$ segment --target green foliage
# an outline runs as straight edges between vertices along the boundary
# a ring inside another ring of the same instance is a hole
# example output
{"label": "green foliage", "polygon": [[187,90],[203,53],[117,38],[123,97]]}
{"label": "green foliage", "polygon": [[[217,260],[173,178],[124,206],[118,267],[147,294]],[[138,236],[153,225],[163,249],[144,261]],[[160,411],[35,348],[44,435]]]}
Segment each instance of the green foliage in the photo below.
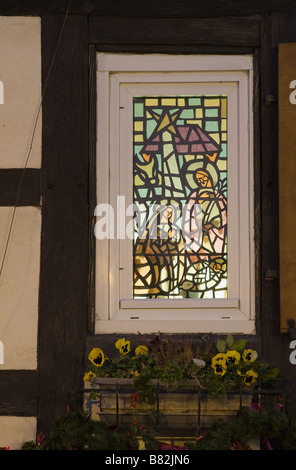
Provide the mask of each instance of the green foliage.
{"label": "green foliage", "polygon": [[241,339],[237,341],[232,344],[230,349],[233,350],[239,351],[243,350],[246,345],[246,340],[242,339]]}
{"label": "green foliage", "polygon": [[257,352],[251,349],[246,349],[246,341],[243,337],[235,341],[232,335],[228,335],[225,339],[219,338],[214,346],[210,336],[204,336],[203,344],[193,345],[187,335],[182,341],[160,334],[150,340],[143,336],[146,345],[139,346],[133,351],[129,341],[124,338],[117,340],[116,347],[120,354],[111,359],[106,357],[101,349],[95,347],[89,354],[90,364],[89,369],[84,378],[85,382],[94,381],[96,377],[117,377],[134,378],[134,383],[140,398],[152,405],[155,401],[155,389],[149,386],[150,379],[154,378],[167,385],[168,389],[173,389],[182,386],[188,388],[192,387],[192,381],[201,388],[206,388],[211,395],[215,396],[233,390],[237,390],[242,386],[250,389],[255,387],[259,382],[263,385],[271,386],[276,385],[279,379],[279,370],[257,360]]}
{"label": "green foliage", "polygon": [[282,443],[283,449],[296,450],[296,405],[290,401],[285,402],[285,413],[287,417],[288,421],[288,427],[286,430],[286,432],[282,433],[280,438]]}
{"label": "green foliage", "polygon": [[216,343],[216,347],[217,351],[221,353],[225,353],[227,351],[238,351],[238,352],[244,349],[246,345],[246,340],[244,339],[239,339],[238,341],[234,341],[234,339],[232,335],[228,335],[226,339],[226,340],[219,338]]}
{"label": "green foliage", "polygon": [[[296,450],[296,408],[293,403],[287,402],[284,409],[278,406],[272,399],[264,402],[258,410],[246,408],[240,411],[237,417],[231,421],[216,420],[194,443],[188,442],[184,445],[190,450],[222,450],[241,449],[248,450],[253,439],[261,439],[262,443],[266,437],[272,444],[276,441],[276,448],[280,450]],[[158,450],[157,434],[154,430],[140,426],[135,418],[129,432],[120,432],[109,427],[106,423],[91,420],[83,410],[76,410],[68,413],[57,420],[53,430],[39,445],[32,441],[23,443],[22,450],[139,450],[138,437],[142,439],[146,450]]]}
{"label": "green foliage", "polygon": [[235,420],[228,422],[221,420],[214,422],[210,428],[205,432],[203,436],[194,443],[186,443],[190,450],[229,450],[236,447],[243,449],[250,449],[250,442],[254,439],[261,439],[265,436],[272,441],[276,439],[280,441],[283,449],[291,450],[295,449],[296,442],[295,425],[295,420],[293,424],[293,433],[291,433],[291,423],[286,412],[279,410],[276,405],[271,403],[264,406],[259,412],[251,409],[243,409]]}
{"label": "green foliage", "polygon": [[[95,384],[96,377],[133,378],[137,398],[153,405],[156,400],[156,388],[150,385],[151,378],[167,385],[168,389],[175,389],[181,386],[190,389],[192,384],[206,390],[214,397],[233,391],[237,391],[242,387],[255,388],[260,383],[264,387],[278,386],[280,378],[278,369],[257,360],[257,352],[251,349],[246,349],[246,341],[242,338],[235,341],[232,335],[217,340],[215,345],[209,336],[204,336],[202,344],[193,345],[187,337],[181,341],[160,334],[151,340],[144,337],[147,346],[142,345],[133,350],[129,342],[122,338],[115,343],[120,354],[111,359],[106,357],[102,349],[94,348],[89,355],[90,365],[84,377],[85,382]],[[139,426],[136,417],[128,434],[112,429],[105,423],[91,420],[83,411],[70,412],[56,421],[54,431],[39,445],[33,442],[28,442],[23,445],[22,450],[56,450],[60,449],[119,450],[138,449],[138,437],[140,436],[148,451],[158,448],[153,430]],[[202,438],[188,445],[193,449],[230,449],[234,439],[243,446],[247,447],[249,440],[261,434],[265,434],[280,438],[286,448],[296,448],[296,412],[291,408],[288,414],[273,408],[265,405],[259,413],[252,410],[244,410],[234,422],[217,421]],[[96,397],[99,392],[94,388],[89,399]]]}
{"label": "green foliage", "polygon": [[224,352],[226,349],[226,341],[222,340],[223,339],[218,339],[217,344],[216,342],[216,347],[218,352]]}
{"label": "green foliage", "polygon": [[56,422],[53,430],[49,436],[45,438],[43,442],[39,445],[33,442],[25,442],[21,450],[69,450],[73,449],[84,450],[138,450],[138,441],[132,433],[124,434],[109,427],[106,423],[99,421],[91,420],[84,411],[80,410],[71,411],[65,415],[60,417]]}
{"label": "green foliage", "polygon": [[139,398],[149,404],[152,405],[155,403],[156,399],[156,392],[155,387],[153,387],[149,386],[149,382],[152,377],[151,373],[152,372],[147,370],[134,379],[134,384],[138,394]]}

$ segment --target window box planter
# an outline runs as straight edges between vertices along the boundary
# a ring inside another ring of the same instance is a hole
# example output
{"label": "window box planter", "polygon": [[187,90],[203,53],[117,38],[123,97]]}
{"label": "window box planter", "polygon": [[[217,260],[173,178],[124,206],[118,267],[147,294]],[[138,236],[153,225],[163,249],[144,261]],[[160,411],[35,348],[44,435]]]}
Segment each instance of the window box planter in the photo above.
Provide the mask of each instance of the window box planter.
{"label": "window box planter", "polygon": [[190,439],[194,441],[222,419],[222,423],[231,428],[236,421],[236,417],[247,414],[250,410],[254,393],[259,397],[266,392],[276,394],[274,387],[278,380],[279,370],[257,360],[256,350],[246,348],[246,341],[240,337],[236,342],[230,334],[225,340],[219,338],[215,345],[207,341],[203,352],[187,341],[181,342],[177,339],[164,337],[160,335],[153,339],[147,339],[146,344],[141,344],[132,350],[129,339],[119,338],[114,344],[120,355],[108,358],[101,348],[93,348],[88,355],[90,364],[83,378],[85,385],[83,391],[85,409],[92,420],[102,420],[116,429],[143,430],[142,437],[146,443],[147,433],[157,433],[159,443],[163,436],[175,443],[177,438],[185,443]]}
{"label": "window box planter", "polygon": [[[159,429],[165,428],[179,430],[186,429],[187,433],[196,433],[196,429],[200,427],[208,427],[213,422],[220,418],[225,420],[234,418],[241,407],[250,407],[253,394],[253,390],[242,390],[220,395],[214,398],[205,390],[199,387],[194,380],[190,381],[190,389],[187,381],[186,386],[180,386],[171,390],[166,384],[154,379],[147,384],[155,389],[155,404],[151,405],[140,401],[135,403],[130,401],[136,391],[133,378],[105,378],[97,377],[92,385],[86,382],[84,392],[84,406],[90,415],[92,419],[98,419],[110,424],[120,426],[129,426],[136,417],[139,423],[146,426],[155,426]],[[96,399],[91,399],[92,392],[98,392]]]}
{"label": "window box planter", "polygon": [[85,385],[83,392],[85,409],[92,419],[103,421],[118,428],[141,428],[157,432],[158,436],[180,437],[195,438],[220,419],[232,423],[238,415],[240,409],[251,407],[254,390],[259,394],[258,388],[273,386],[277,381],[279,370],[257,360],[256,350],[246,348],[246,340],[240,337],[236,342],[230,334],[225,340],[219,338],[215,345],[208,340],[203,351],[186,340],[182,341],[160,335],[144,342],[149,346],[142,344],[132,349],[129,339],[119,338],[114,344],[120,355],[113,357],[107,357],[101,348],[93,348],[88,355],[89,367],[83,378]]}

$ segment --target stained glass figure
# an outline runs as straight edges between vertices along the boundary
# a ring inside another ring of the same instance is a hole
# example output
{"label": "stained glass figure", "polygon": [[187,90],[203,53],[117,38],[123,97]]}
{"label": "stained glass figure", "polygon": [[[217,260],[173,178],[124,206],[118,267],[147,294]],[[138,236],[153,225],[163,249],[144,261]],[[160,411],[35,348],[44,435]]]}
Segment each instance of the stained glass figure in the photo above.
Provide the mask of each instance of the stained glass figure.
{"label": "stained glass figure", "polygon": [[227,96],[205,95],[207,96],[146,96],[134,97],[134,114],[133,118],[134,132],[134,162],[133,166],[134,176],[133,196],[136,209],[135,221],[133,298],[227,298]]}

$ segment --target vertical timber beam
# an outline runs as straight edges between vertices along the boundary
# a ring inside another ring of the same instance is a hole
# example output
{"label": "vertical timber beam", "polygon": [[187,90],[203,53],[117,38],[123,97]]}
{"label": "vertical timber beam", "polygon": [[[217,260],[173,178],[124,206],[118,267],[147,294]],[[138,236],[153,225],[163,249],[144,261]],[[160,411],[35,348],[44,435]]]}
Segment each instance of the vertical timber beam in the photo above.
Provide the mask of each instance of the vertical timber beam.
{"label": "vertical timber beam", "polygon": [[264,13],[262,17],[261,38],[261,148],[262,155],[261,164],[261,185],[262,190],[261,197],[262,212],[261,225],[261,244],[262,248],[261,269],[261,319],[260,331],[262,338],[262,352],[265,360],[273,364],[278,362],[276,343],[280,341],[279,330],[279,305],[278,256],[278,151],[277,88],[277,61],[278,29],[278,13]]}
{"label": "vertical timber beam", "polygon": [[75,406],[83,369],[85,340],[87,331],[89,226],[88,225],[88,50],[87,17],[69,16],[64,23],[64,17],[59,15],[50,15],[42,17],[42,70],[44,99],[43,104],[43,152],[42,173],[43,179],[41,258],[38,340],[39,395],[38,406],[38,430],[48,433],[54,420],[67,411],[67,405]]}

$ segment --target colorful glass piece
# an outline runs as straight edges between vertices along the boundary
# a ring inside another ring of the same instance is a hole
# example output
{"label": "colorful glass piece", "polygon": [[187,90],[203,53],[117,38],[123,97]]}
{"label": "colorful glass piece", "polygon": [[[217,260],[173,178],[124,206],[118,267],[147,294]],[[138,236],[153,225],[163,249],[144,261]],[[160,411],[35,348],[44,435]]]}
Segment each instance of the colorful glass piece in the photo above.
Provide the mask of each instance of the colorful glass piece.
{"label": "colorful glass piece", "polygon": [[134,97],[134,144],[133,185],[135,214],[134,267],[133,298],[227,298],[227,100],[227,96],[208,96],[160,96]]}

